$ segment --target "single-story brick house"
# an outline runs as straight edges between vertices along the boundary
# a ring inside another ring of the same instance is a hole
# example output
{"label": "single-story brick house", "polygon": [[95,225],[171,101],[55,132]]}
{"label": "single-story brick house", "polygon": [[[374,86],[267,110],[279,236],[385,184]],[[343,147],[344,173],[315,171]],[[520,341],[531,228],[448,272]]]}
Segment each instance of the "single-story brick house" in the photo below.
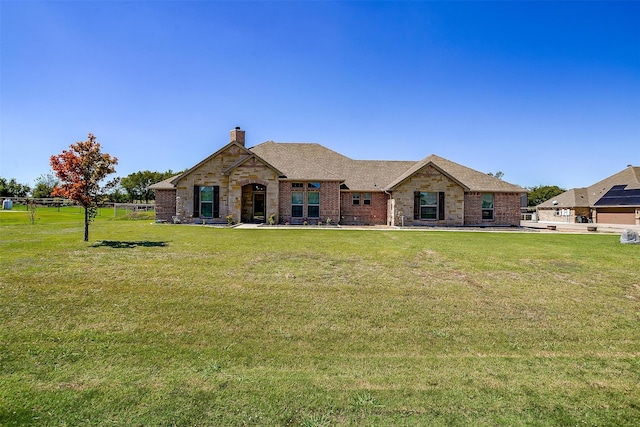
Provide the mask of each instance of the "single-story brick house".
{"label": "single-story brick house", "polygon": [[383,161],[353,160],[317,143],[279,143],[268,141],[250,148],[245,147],[245,131],[235,127],[228,144],[183,173],[153,185],[156,195],[156,220],[224,224],[228,215],[236,222],[266,222],[272,214],[277,223],[308,224],[326,223],[327,219],[345,225],[384,225],[495,226],[518,226],[520,222],[521,196],[526,193],[525,189],[432,154],[420,161]]}
{"label": "single-story brick house", "polygon": [[628,165],[625,169],[588,187],[571,189],[536,206],[537,220],[548,222],[585,222],[636,225],[640,225],[640,167]]}

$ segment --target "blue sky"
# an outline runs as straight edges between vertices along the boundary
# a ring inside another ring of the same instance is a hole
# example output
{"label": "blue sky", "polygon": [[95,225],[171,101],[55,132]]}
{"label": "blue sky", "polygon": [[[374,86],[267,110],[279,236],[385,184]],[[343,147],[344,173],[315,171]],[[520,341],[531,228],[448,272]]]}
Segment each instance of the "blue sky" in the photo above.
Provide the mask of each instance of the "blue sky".
{"label": "blue sky", "polygon": [[37,176],[50,172],[49,157],[94,132],[104,151],[119,158],[118,177],[142,170],[180,170],[192,166],[227,143],[230,130],[239,125],[247,132],[247,147],[269,140],[280,142],[317,142],[354,159],[419,160],[432,153],[484,172],[504,171],[504,180],[524,186],[557,185],[567,188],[588,186],[632,164],[640,166],[640,2],[451,2],[141,1],[0,1],[1,35],[0,48],[0,176],[32,185]]}

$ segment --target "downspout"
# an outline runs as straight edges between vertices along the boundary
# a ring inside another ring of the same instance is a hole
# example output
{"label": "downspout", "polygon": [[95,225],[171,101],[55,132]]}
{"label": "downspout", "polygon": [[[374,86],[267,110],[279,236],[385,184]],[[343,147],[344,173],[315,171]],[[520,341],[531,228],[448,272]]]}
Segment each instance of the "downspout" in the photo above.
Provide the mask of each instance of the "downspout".
{"label": "downspout", "polygon": [[342,194],[341,187],[344,182],[344,181],[338,183],[338,216],[336,220],[336,225],[339,225],[342,219],[341,212],[342,199],[341,196]]}
{"label": "downspout", "polygon": [[395,226],[395,206],[393,203],[389,203],[390,202],[392,201],[391,193],[385,189],[382,191],[390,197],[388,199],[388,205],[393,205],[391,206],[392,210],[390,218],[391,216],[391,224],[388,225],[393,226],[391,227]]}
{"label": "downspout", "polygon": [[341,192],[339,188],[339,192],[338,209],[338,217],[336,223],[339,224],[342,218],[341,211]]}

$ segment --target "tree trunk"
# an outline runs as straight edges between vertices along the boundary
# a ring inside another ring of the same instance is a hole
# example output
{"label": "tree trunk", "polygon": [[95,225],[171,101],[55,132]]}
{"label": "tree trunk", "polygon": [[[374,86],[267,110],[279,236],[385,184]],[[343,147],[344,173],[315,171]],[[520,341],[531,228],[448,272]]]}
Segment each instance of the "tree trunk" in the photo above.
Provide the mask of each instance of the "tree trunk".
{"label": "tree trunk", "polygon": [[89,237],[89,216],[87,207],[85,207],[85,211],[84,226],[84,241],[87,242]]}

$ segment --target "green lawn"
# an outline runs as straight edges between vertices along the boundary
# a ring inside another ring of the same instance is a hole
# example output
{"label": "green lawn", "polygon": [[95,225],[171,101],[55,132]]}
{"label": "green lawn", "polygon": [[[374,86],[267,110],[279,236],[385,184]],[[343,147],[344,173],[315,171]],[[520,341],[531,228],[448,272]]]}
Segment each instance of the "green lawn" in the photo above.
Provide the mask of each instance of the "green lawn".
{"label": "green lawn", "polygon": [[364,231],[309,228],[244,230],[198,226],[153,224],[153,220],[124,220],[106,209],[90,227],[90,242],[82,242],[82,215],[77,208],[39,209],[33,226],[27,212],[0,212],[0,425],[131,425],[330,426],[337,425],[640,426],[640,245],[620,245],[618,235],[591,234]]}

